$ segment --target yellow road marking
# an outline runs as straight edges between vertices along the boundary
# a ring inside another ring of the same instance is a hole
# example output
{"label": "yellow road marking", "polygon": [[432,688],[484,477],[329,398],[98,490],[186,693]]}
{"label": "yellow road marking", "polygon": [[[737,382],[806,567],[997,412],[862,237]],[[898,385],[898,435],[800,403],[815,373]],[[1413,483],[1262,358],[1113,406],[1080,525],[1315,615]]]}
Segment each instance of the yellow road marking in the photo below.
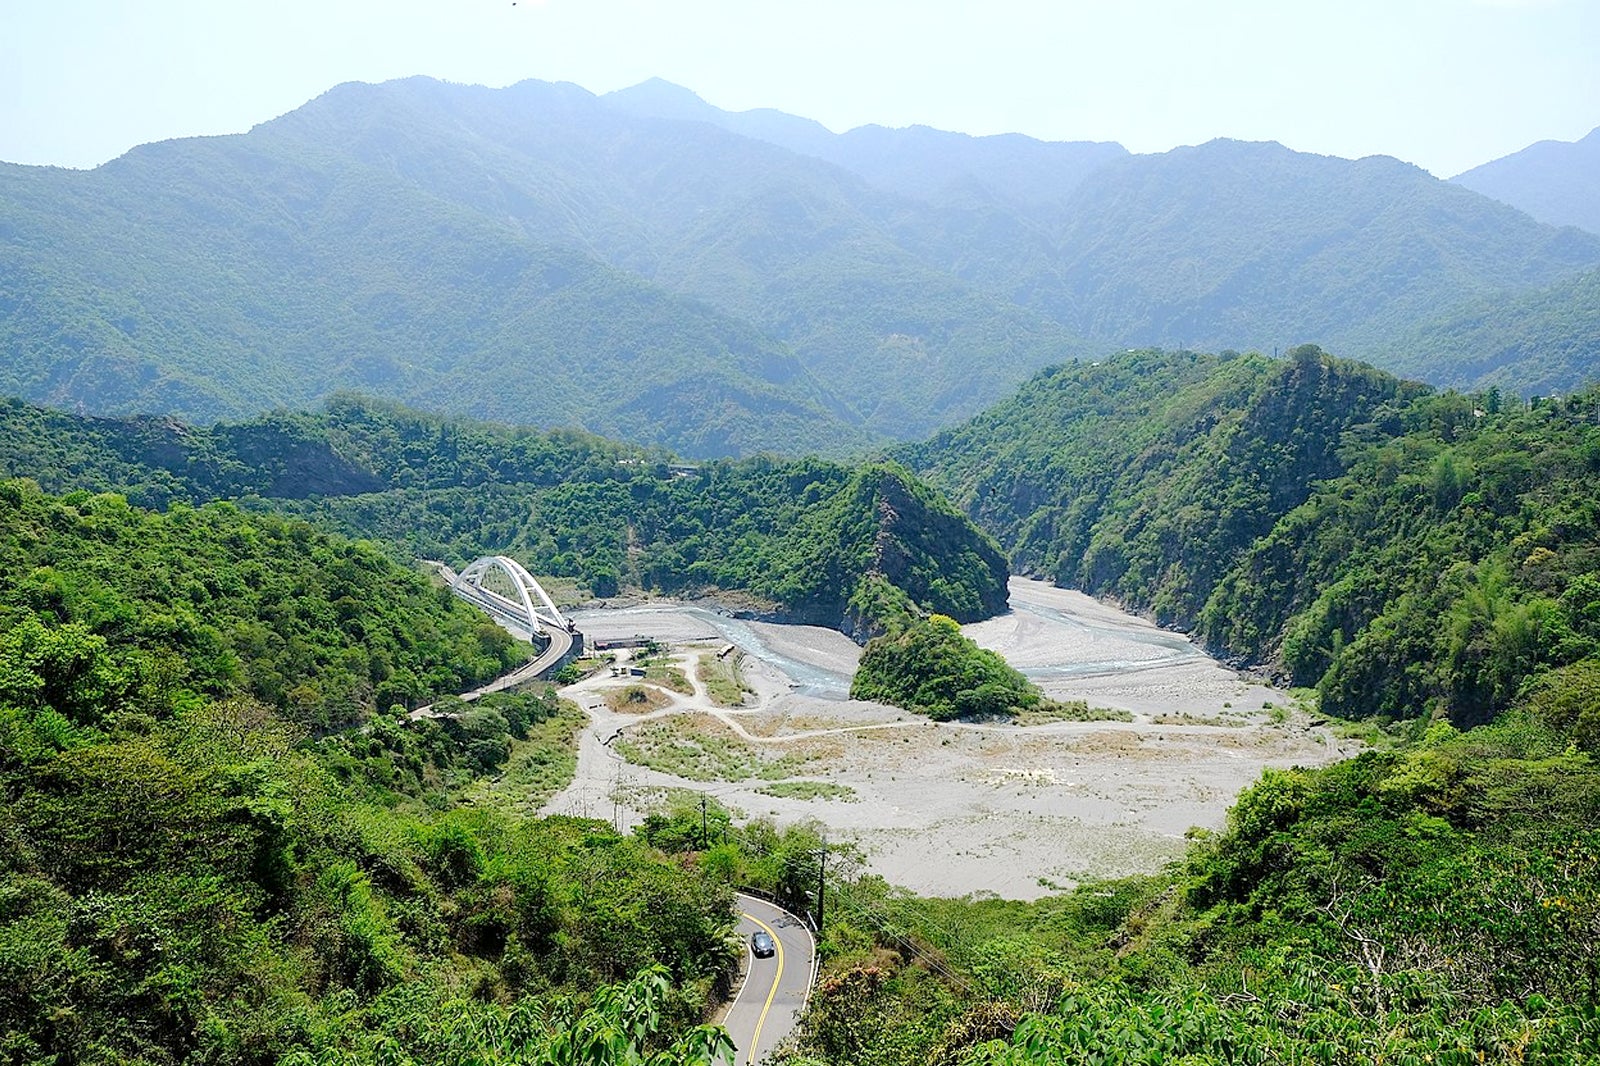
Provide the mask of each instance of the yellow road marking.
{"label": "yellow road marking", "polygon": [[747,913],[741,912],[743,917],[756,924],[771,937],[775,946],[777,966],[772,985],[756,1024],[746,1059],[747,1066],[756,1062],[756,1051],[759,1045],[760,1035],[780,982],[784,963],[784,954],[781,941],[775,931],[764,922]]}

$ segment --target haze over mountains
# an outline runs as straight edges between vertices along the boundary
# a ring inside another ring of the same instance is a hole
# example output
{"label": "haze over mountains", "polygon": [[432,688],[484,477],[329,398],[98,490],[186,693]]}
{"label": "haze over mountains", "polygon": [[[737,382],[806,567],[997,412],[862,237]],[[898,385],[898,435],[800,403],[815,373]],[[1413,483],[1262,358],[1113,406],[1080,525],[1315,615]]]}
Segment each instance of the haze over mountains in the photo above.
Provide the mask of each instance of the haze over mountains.
{"label": "haze over mountains", "polygon": [[1452,182],[1517,207],[1540,221],[1554,225],[1571,225],[1600,234],[1600,126],[1576,142],[1541,141],[1513,154],[1479,166],[1454,177]]}
{"label": "haze over mountains", "polygon": [[[1597,309],[1583,272],[1600,268],[1600,236],[1552,225],[1391,158],[1346,160],[1296,153],[1275,144],[1222,141],[1139,157],[1118,146],[865,127],[842,135],[778,111],[727,113],[661,81],[599,98],[575,86],[528,81],[499,91],[415,78],[378,85],[348,84],[244,135],[149,144],[91,172],[0,165],[0,342],[9,352],[0,391],[97,412],[165,411],[200,420],[312,403],[348,387],[437,409],[518,422],[569,425],[700,456],[771,450],[846,452],[889,438],[914,439],[980,410],[1043,366],[1133,345],[1271,350],[1306,340],[1439,382],[1536,390],[1569,388],[1595,375]],[[1485,350],[1482,330],[1513,334]]]}

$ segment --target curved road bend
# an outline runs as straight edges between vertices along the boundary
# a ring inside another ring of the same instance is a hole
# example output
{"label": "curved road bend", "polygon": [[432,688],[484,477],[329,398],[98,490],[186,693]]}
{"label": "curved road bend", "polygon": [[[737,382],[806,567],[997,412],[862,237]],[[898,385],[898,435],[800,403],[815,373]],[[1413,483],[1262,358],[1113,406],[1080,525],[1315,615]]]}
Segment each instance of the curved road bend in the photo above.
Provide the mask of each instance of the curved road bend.
{"label": "curved road bend", "polygon": [[[737,929],[743,940],[748,967],[746,977],[723,1022],[737,1049],[735,1065],[757,1064],[793,1030],[809,995],[815,967],[815,943],[809,930],[798,917],[772,903],[740,893],[735,897],[741,912]],[[750,937],[761,929],[773,936],[778,949],[774,957],[759,960],[750,953]]]}
{"label": "curved road bend", "polygon": [[[535,679],[553,666],[570,651],[574,643],[573,636],[564,630],[551,626],[547,631],[551,643],[538,657],[479,688],[460,694],[459,698],[469,703],[484,695],[504,690]],[[436,717],[430,704],[412,710],[408,715],[413,721],[426,717]]]}

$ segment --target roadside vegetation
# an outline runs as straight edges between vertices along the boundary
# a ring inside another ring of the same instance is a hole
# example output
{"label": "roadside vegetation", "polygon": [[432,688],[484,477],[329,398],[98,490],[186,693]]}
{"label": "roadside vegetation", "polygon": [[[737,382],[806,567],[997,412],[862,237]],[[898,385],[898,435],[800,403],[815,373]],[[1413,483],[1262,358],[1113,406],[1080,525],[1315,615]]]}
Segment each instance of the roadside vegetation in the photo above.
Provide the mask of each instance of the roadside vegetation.
{"label": "roadside vegetation", "polygon": [[[443,717],[415,721],[356,699],[335,715],[322,700],[266,700],[253,682],[269,664],[326,691],[358,692],[353,676],[371,685],[372,655],[394,639],[396,660],[440,684],[469,684],[498,667],[471,616],[377,552],[281,519],[216,508],[143,514],[116,497],[50,497],[15,481],[0,487],[5,629],[0,639],[0,989],[0,1058],[17,1063],[527,1063],[624,1018],[600,1064],[660,1052],[668,1063],[708,1062],[718,1038],[697,1029],[730,974],[728,881],[593,821],[526,818],[526,807],[569,776],[573,710],[546,689],[434,704]],[[359,661],[350,634],[367,634]]]}

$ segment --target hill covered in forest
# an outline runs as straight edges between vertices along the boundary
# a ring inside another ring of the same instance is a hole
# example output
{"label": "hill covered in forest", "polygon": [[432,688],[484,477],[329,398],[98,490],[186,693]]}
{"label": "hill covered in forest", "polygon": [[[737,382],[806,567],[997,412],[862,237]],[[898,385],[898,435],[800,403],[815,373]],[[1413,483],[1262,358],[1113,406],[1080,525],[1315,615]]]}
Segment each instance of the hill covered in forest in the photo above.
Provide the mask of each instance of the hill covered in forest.
{"label": "hill covered in forest", "polygon": [[1600,647],[1595,613],[1600,582],[1600,516],[1590,501],[1600,496],[1600,395],[1592,390],[1530,408],[1496,394],[1437,393],[1307,347],[1284,358],[1147,352],[1043,372],[1009,402],[900,455],[995,535],[1016,568],[1116,600],[1195,633],[1216,652],[1320,691],[1325,710],[1347,716],[1408,716],[1436,710],[1464,723],[1484,721],[1513,702],[1525,681],[1543,671],[1587,661]]}
{"label": "hill covered in forest", "polygon": [[[0,165],[1,341],[12,354],[0,374],[5,392],[96,413],[157,412],[202,421],[315,404],[343,388],[501,421],[579,428],[695,456],[860,452],[883,438],[913,439],[980,410],[1043,366],[1135,344],[1281,349],[1311,338],[1383,364],[1408,357],[1396,340],[1460,301],[1515,299],[1600,265],[1600,237],[1541,225],[1515,210],[1391,159],[1341,160],[1230,140],[1137,157],[1115,147],[871,128],[839,136],[778,113],[729,115],[659,84],[601,98],[569,85],[527,82],[496,91],[419,79],[342,86],[243,135],[148,144],[90,172]],[[1425,344],[1407,369],[1450,382],[1460,358],[1436,366]]]}
{"label": "hill covered in forest", "polygon": [[443,418],[345,396],[317,414],[277,414],[247,423],[192,427],[166,419],[91,419],[13,401],[0,406],[0,473],[38,478],[51,490],[115,491],[146,507],[233,499],[250,510],[302,516],[327,529],[388,543],[396,557],[468,561],[484,554],[514,554],[537,573],[574,578],[600,596],[640,588],[685,595],[733,594],[748,609],[846,629],[863,638],[902,612],[937,611],[969,622],[1005,610],[1007,572],[1003,556],[964,516],[903,468],[883,462],[852,467],[815,459],[782,461],[764,458],[672,465],[665,454],[571,432],[547,432]]}
{"label": "hill covered in forest", "polygon": [[1546,140],[1464,172],[1451,179],[1455,183],[1511,205],[1547,224],[1578,227],[1590,233],[1600,233],[1600,127],[1574,142]]}
{"label": "hill covered in forest", "polygon": [[1392,340],[1390,368],[1398,373],[1431,377],[1471,390],[1495,389],[1513,396],[1563,394],[1579,390],[1596,379],[1595,353],[1600,352],[1600,271],[1589,271],[1536,290],[1511,296],[1483,297],[1457,305]]}

